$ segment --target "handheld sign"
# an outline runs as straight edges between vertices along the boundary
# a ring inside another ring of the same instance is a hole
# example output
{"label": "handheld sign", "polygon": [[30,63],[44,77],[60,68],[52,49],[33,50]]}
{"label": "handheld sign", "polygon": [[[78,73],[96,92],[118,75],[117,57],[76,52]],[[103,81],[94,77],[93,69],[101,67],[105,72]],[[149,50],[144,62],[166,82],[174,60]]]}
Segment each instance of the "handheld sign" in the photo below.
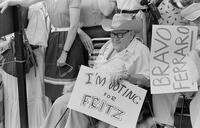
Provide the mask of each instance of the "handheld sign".
{"label": "handheld sign", "polygon": [[74,110],[85,114],[93,117],[120,128],[134,128],[138,119],[139,114],[145,98],[146,92],[147,91],[143,89],[136,86],[125,81],[118,85],[114,85],[110,84],[110,76],[106,73],[101,73],[90,68],[83,66],[81,66],[72,94],[69,102],[68,107]]}
{"label": "handheld sign", "polygon": [[150,78],[151,82],[151,93],[154,94],[167,93],[186,92],[193,91],[197,91],[197,82],[193,83],[192,81],[191,74],[189,71],[190,67],[188,65],[187,56],[188,54],[193,48],[197,39],[197,27],[191,26],[179,26],[157,25],[153,25],[152,37],[151,56],[150,70],[151,70]]}

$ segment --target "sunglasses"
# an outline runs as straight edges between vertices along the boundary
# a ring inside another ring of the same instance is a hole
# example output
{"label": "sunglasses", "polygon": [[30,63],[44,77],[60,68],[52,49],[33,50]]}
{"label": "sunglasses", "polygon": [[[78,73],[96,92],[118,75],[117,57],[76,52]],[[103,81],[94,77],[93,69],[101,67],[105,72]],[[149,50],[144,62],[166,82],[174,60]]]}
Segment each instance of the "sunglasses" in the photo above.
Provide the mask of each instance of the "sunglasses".
{"label": "sunglasses", "polygon": [[111,32],[110,37],[112,38],[116,38],[114,37],[119,38],[123,38],[125,34],[126,34],[131,31],[128,30],[122,33],[122,32],[117,33],[119,32],[116,33],[114,32]]}

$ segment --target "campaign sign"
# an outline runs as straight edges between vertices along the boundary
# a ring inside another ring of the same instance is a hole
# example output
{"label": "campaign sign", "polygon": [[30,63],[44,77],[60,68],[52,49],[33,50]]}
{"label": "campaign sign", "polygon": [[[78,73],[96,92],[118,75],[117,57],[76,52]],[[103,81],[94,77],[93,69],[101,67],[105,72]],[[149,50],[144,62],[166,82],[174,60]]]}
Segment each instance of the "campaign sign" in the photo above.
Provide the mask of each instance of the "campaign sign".
{"label": "campaign sign", "polygon": [[143,104],[146,94],[146,90],[145,90],[134,85],[126,81],[122,81],[120,84],[116,85],[111,84],[110,81],[110,74],[103,71],[100,72],[96,70],[83,66],[81,66],[72,94],[69,102],[68,107],[74,110],[85,114],[105,122],[117,127],[122,128],[135,128],[141,108]]}
{"label": "campaign sign", "polygon": [[153,25],[152,37],[151,54],[150,72],[151,88],[151,93],[154,94],[167,93],[186,92],[193,91],[197,91],[197,84],[196,82],[192,82],[191,74],[188,70],[192,68],[188,66],[187,58],[186,60],[188,54],[193,48],[197,39],[197,27],[193,26],[179,26],[157,25]]}

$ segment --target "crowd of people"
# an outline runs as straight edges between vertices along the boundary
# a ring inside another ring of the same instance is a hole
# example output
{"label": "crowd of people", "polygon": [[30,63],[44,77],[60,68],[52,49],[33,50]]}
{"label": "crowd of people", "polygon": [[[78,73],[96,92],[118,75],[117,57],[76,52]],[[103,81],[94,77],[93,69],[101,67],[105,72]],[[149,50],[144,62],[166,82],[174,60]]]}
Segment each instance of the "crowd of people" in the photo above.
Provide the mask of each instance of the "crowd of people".
{"label": "crowd of people", "polygon": [[[27,99],[29,128],[114,128],[116,127],[79,112],[67,108],[74,85],[81,65],[88,66],[89,55],[93,52],[94,48],[92,38],[100,38],[109,37],[109,39],[101,48],[95,62],[94,69],[110,72],[112,84],[119,84],[123,79],[142,88],[150,90],[150,66],[151,32],[153,24],[168,25],[177,25],[198,26],[198,38],[200,34],[200,0],[104,0],[3,0],[0,4],[1,13],[5,12],[7,7],[19,4],[28,8],[28,24],[25,30],[29,43],[33,46],[33,51],[36,57],[37,62],[36,73],[33,67],[26,75]],[[167,94],[156,94],[146,95],[151,98],[153,112],[149,117],[138,121],[136,128],[175,128],[174,121],[174,116],[178,100],[182,93],[169,93]],[[12,74],[7,73],[4,68],[0,68],[4,87],[5,128],[20,128],[17,77]],[[189,70],[193,70],[198,71],[191,74],[193,82],[200,84],[200,41],[197,40],[195,48],[187,55],[194,64]],[[192,100],[190,104],[190,120],[193,128],[200,126],[200,91],[192,93]],[[52,102],[45,94],[45,81],[49,84],[58,86],[63,85],[63,95]],[[0,43],[9,43],[13,41],[10,36],[0,37]],[[186,92],[185,95],[191,95]]]}

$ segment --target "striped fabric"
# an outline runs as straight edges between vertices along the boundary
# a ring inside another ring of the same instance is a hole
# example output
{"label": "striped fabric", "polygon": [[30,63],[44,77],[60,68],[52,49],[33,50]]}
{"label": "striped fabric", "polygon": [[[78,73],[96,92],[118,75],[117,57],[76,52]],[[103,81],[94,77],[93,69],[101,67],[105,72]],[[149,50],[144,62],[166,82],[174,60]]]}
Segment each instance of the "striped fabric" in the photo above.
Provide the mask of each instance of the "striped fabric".
{"label": "striped fabric", "polygon": [[93,41],[94,49],[92,53],[90,54],[89,58],[89,62],[88,62],[90,67],[93,67],[95,63],[95,61],[99,53],[99,51],[101,48],[110,38],[93,38],[92,41]]}

